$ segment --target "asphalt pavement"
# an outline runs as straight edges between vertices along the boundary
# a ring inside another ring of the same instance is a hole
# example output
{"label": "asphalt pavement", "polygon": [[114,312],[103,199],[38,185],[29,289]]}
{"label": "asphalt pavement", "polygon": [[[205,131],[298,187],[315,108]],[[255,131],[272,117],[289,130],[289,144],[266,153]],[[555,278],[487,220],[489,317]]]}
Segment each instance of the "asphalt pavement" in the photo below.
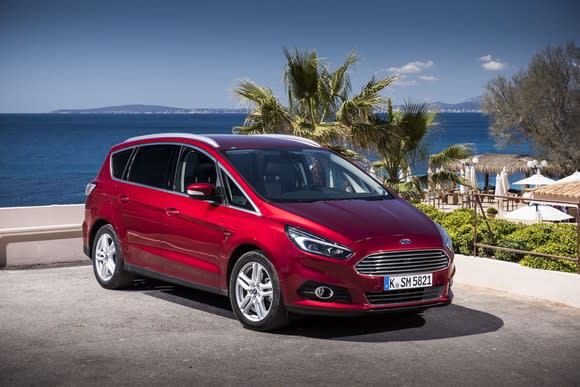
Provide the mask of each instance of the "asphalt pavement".
{"label": "asphalt pavement", "polygon": [[510,385],[580,385],[580,309],[540,301],[482,288],[455,284],[455,303],[447,307],[431,309],[418,316],[387,315],[358,318],[304,318],[293,322],[289,328],[273,333],[260,333],[245,329],[235,320],[227,299],[195,290],[149,281],[139,282],[131,290],[113,291],[102,289],[95,280],[90,266],[0,271],[0,385],[153,385],[398,385]]}

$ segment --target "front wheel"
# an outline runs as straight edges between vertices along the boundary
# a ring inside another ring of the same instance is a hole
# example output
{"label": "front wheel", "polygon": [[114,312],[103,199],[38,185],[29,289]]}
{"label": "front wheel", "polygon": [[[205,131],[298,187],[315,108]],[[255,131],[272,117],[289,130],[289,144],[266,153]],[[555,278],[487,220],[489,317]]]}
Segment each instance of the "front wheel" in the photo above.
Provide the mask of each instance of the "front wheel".
{"label": "front wheel", "polygon": [[288,315],[282,298],[279,279],[273,265],[261,251],[251,251],[244,254],[235,264],[229,280],[229,292],[232,308],[237,317],[245,327],[256,330],[265,331],[281,328],[288,324]]}

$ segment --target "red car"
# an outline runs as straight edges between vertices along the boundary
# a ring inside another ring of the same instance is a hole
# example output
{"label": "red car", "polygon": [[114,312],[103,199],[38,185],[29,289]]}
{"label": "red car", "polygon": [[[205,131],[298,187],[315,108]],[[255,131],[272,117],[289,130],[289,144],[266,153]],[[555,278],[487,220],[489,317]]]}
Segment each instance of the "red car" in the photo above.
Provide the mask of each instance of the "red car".
{"label": "red car", "polygon": [[129,286],[134,276],[146,276],[229,296],[233,310],[244,326],[259,330],[276,329],[288,323],[288,313],[352,315],[365,312],[418,311],[451,303],[453,296],[451,288],[454,271],[452,243],[445,230],[351,162],[307,139],[281,135],[196,135],[171,133],[131,138],[112,148],[95,180],[88,185],[83,233],[84,251],[92,260],[96,279],[104,288],[115,289]]}

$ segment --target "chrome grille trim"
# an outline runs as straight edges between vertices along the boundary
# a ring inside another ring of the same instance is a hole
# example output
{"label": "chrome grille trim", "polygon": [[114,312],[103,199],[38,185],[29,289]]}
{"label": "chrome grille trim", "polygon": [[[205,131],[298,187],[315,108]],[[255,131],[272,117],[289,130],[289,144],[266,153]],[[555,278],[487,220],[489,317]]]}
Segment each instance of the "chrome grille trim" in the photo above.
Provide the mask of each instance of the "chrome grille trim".
{"label": "chrome grille trim", "polygon": [[370,304],[393,304],[411,302],[430,300],[441,297],[444,286],[436,286],[432,287],[409,289],[401,289],[389,291],[372,293],[366,293],[365,295]]}
{"label": "chrome grille trim", "polygon": [[445,269],[449,266],[449,256],[442,250],[406,250],[402,251],[398,251],[375,253],[367,256],[357,263],[355,266],[356,271],[363,275],[382,276],[392,274],[410,274],[439,271]]}

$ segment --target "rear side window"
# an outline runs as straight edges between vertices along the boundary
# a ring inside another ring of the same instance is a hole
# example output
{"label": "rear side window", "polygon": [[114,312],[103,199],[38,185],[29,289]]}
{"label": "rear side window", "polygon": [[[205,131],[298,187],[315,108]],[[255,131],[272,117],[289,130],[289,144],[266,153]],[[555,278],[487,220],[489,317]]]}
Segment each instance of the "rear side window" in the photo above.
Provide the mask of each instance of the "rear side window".
{"label": "rear side window", "polygon": [[165,189],[169,189],[170,185],[170,178],[171,162],[173,153],[178,147],[174,145],[152,145],[139,147],[131,165],[128,178],[129,181],[157,188]]}
{"label": "rear side window", "polygon": [[112,176],[118,179],[123,179],[125,170],[129,161],[131,155],[134,149],[130,149],[122,151],[112,154]]}

